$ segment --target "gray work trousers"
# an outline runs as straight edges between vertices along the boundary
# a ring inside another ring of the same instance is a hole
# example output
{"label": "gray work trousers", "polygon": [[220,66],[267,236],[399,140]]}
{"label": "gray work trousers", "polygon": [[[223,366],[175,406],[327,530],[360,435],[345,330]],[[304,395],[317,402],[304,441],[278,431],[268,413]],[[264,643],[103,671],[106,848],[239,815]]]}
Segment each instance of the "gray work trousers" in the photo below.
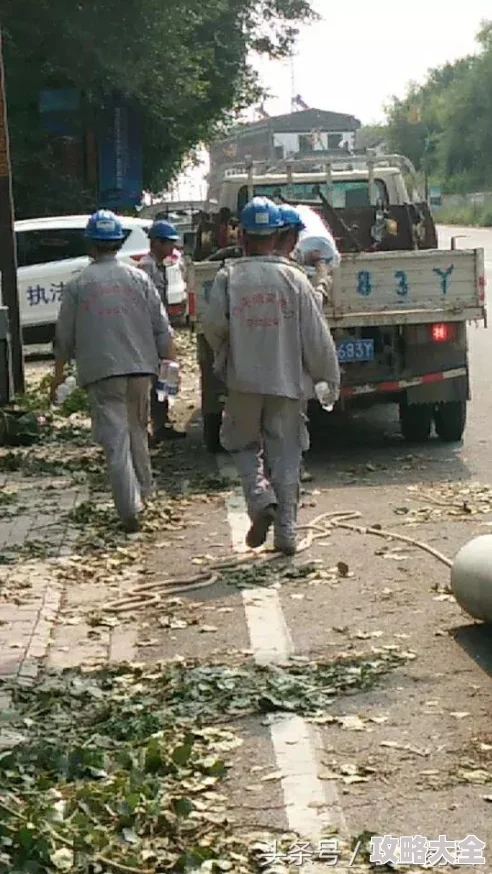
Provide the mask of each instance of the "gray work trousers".
{"label": "gray work trousers", "polygon": [[141,508],[141,500],[149,496],[153,490],[153,481],[148,443],[149,391],[151,378],[147,376],[129,376],[127,377],[111,377],[88,386],[88,394],[91,412],[94,439],[102,446],[106,457],[110,484],[117,513],[123,519],[134,517]]}
{"label": "gray work trousers", "polygon": [[260,511],[270,504],[278,504],[286,493],[297,493],[302,453],[309,449],[309,437],[302,409],[302,401],[281,397],[228,391],[221,433],[221,441],[224,449],[232,454],[240,475],[250,518],[254,519]]}

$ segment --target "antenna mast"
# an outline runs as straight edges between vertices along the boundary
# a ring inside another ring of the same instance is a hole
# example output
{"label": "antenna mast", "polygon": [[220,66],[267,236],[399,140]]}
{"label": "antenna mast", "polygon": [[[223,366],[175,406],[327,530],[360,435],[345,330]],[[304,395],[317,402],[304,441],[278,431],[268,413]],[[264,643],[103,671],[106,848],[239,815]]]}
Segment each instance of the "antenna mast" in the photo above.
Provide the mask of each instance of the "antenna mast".
{"label": "antenna mast", "polygon": [[290,111],[292,113],[296,111],[296,95],[297,97],[296,84],[295,65],[296,53],[293,48],[290,57],[290,66],[291,88],[291,106]]}

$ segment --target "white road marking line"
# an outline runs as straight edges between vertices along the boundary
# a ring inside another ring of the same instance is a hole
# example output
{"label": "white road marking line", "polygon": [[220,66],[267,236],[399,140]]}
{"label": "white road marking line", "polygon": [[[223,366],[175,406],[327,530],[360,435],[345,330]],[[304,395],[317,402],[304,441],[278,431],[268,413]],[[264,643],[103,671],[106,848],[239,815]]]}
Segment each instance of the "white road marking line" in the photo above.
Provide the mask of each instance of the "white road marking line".
{"label": "white road marking line", "polygon": [[[288,828],[310,842],[315,849],[327,826],[338,829],[341,835],[348,833],[335,783],[320,780],[316,748],[320,743],[319,735],[309,723],[299,716],[289,716],[274,719],[269,727],[277,768],[282,774],[281,782]],[[242,596],[254,659],[259,664],[263,665],[287,661],[293,650],[292,642],[282,609],[278,592],[275,588],[243,590]],[[227,517],[230,526],[233,549],[238,552],[245,552],[244,537],[250,525],[242,493],[239,489],[226,502]],[[236,479],[236,471],[230,460],[219,456],[218,465],[222,476],[229,479]],[[309,869],[314,873],[318,866],[314,865]]]}
{"label": "white road marking line", "polygon": [[[235,490],[233,494],[225,500],[226,505],[227,517],[231,531],[231,539],[234,552],[242,553],[248,551],[245,541],[246,535],[250,526],[250,522],[246,510],[243,496],[241,490]],[[233,481],[237,479],[237,474],[235,466],[228,457],[219,455],[217,458],[220,474],[225,478]]]}
{"label": "white road marking line", "polygon": [[277,591],[271,588],[267,589],[259,589],[243,590],[242,594],[249,634],[255,660],[258,664],[265,665],[276,663],[285,663],[293,651],[290,635],[281,606]]}

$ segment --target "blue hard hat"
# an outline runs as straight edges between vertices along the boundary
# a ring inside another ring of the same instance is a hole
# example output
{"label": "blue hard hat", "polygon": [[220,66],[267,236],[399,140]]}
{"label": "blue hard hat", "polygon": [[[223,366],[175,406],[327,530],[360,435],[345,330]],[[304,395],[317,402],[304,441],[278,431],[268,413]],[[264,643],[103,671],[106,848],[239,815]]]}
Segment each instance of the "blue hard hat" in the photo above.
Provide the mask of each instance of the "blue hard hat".
{"label": "blue hard hat", "polygon": [[115,214],[108,210],[101,209],[94,213],[89,219],[85,231],[85,238],[96,241],[120,241],[124,239],[124,235],[121,222]]}
{"label": "blue hard hat", "polygon": [[174,225],[164,220],[156,220],[150,228],[148,232],[148,235],[151,240],[157,239],[173,241],[179,241],[179,233]]}
{"label": "blue hard hat", "polygon": [[252,199],[244,208],[241,214],[241,224],[244,231],[255,235],[270,235],[281,228],[283,223],[279,209],[275,203],[266,197],[261,197],[257,196]]}
{"label": "blue hard hat", "polygon": [[289,204],[280,204],[278,208],[280,212],[284,228],[294,228],[297,230],[302,231],[306,229],[306,227],[297,209]]}

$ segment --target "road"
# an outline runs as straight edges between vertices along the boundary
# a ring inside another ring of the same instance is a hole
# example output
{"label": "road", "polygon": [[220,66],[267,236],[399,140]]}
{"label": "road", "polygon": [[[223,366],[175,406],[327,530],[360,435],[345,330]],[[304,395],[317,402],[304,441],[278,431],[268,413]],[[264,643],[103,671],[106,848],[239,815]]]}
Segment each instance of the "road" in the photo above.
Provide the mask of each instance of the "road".
{"label": "road", "polygon": [[[283,663],[291,657],[312,661],[343,654],[399,651],[405,663],[374,687],[335,697],[325,720],[315,725],[298,715],[269,720],[252,719],[240,725],[245,744],[235,757],[225,789],[239,829],[248,824],[295,831],[316,846],[327,830],[348,841],[367,831],[380,835],[423,835],[432,840],[445,833],[452,843],[474,834],[490,847],[487,870],[492,870],[492,827],[489,802],[492,797],[492,733],[490,726],[492,650],[482,628],[469,621],[448,593],[449,571],[445,565],[420,549],[337,528],[327,540],[320,540],[296,560],[290,579],[274,577],[270,584],[237,592],[218,584],[184,600],[194,612],[196,626],[173,631],[150,623],[161,656],[200,654],[203,659],[239,653],[261,664]],[[307,464],[315,479],[304,496],[299,523],[305,525],[323,513],[358,511],[364,524],[381,526],[426,542],[452,558],[461,544],[492,526],[492,494],[483,489],[490,480],[492,396],[489,386],[489,332],[481,327],[469,327],[473,395],[464,445],[444,446],[436,438],[417,450],[410,450],[399,437],[396,410],[371,411],[356,416],[340,430],[337,426],[312,448]],[[233,487],[222,508],[195,505],[196,537],[167,551],[166,574],[180,572],[195,548],[198,555],[242,549],[248,520],[230,461],[220,458],[219,470]],[[458,244],[486,248],[488,280],[492,284],[492,231],[440,228],[441,245],[449,245],[451,235],[467,235]],[[196,457],[212,473],[215,462],[200,456],[198,424],[189,433]],[[302,569],[307,561],[315,563],[305,578]],[[463,857],[460,868],[475,870]],[[149,658],[146,650],[139,650],[138,658]],[[311,870],[306,850],[304,870]]]}
{"label": "road", "polygon": [[[485,843],[486,871],[492,871],[492,731],[490,727],[492,648],[487,630],[463,614],[449,592],[449,568],[443,561],[413,544],[336,526],[292,561],[222,574],[216,584],[173,597],[154,610],[137,611],[116,629],[115,659],[149,663],[179,657],[198,658],[203,665],[239,666],[248,673],[256,666],[273,666],[268,689],[257,695],[256,715],[234,722],[244,744],[229,754],[228,776],[220,787],[238,834],[268,830],[271,860],[286,858],[272,846],[277,835],[288,831],[305,840],[305,849],[291,855],[292,869],[318,873],[332,867],[347,871],[355,847],[367,831],[380,836],[423,836],[432,842],[447,834],[447,860],[470,872],[461,842],[471,835]],[[409,448],[400,437],[396,410],[388,407],[358,414],[342,422],[330,419],[327,431],[314,440],[307,464],[314,480],[303,492],[298,524],[305,529],[322,514],[357,513],[356,525],[383,529],[426,544],[451,559],[462,544],[492,527],[491,450],[492,401],[489,386],[489,330],[469,326],[473,394],[464,444],[450,447],[434,438],[420,448]],[[166,524],[158,549],[152,549],[137,571],[145,585],[197,573],[213,559],[243,553],[248,520],[234,470],[226,455],[216,459],[204,453],[196,410],[196,378],[191,363],[180,400],[180,416],[189,422],[187,441],[154,453],[154,464],[163,484],[177,488],[183,525]],[[63,611],[54,629],[47,661],[52,668],[99,661],[109,629],[96,630],[80,618],[88,608],[103,608],[106,599],[127,594],[135,579],[116,575],[109,587],[98,583],[79,590],[74,581],[66,591]],[[441,228],[441,244],[448,247],[451,235],[467,235],[459,244],[485,248],[489,286],[492,281],[492,231]],[[337,866],[312,861],[313,852],[330,834],[341,852]],[[322,715],[313,721],[306,709],[306,700],[318,702]],[[191,362],[194,352],[189,336],[180,338]],[[336,659],[350,659],[348,666],[332,668]]]}

